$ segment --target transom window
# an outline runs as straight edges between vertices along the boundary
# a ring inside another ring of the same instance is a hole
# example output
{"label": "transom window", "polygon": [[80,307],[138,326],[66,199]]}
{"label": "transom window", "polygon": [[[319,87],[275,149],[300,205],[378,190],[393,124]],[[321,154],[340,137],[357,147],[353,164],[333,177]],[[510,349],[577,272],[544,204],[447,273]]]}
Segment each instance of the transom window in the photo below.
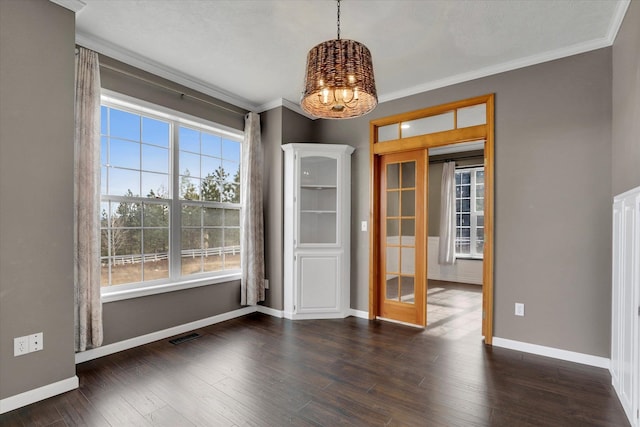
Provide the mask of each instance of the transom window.
{"label": "transom window", "polygon": [[455,244],[456,256],[462,258],[483,258],[484,244],[484,167],[474,167],[472,168],[458,168],[455,173],[456,187],[456,242]]}
{"label": "transom window", "polygon": [[216,125],[192,121],[175,113],[171,114],[104,96],[101,108],[101,282],[103,289],[132,289],[157,285],[176,284],[201,279],[240,274],[240,163],[242,134],[238,131],[230,131]]}

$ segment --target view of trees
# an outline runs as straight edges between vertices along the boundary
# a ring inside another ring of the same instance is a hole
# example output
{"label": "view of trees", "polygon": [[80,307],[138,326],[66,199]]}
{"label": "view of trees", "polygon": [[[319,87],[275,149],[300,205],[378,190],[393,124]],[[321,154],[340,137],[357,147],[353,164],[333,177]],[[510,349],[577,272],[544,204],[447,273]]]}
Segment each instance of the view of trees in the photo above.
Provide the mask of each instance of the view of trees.
{"label": "view of trees", "polygon": [[[101,211],[101,225],[102,229],[101,250],[101,256],[116,256],[146,253],[168,253],[169,204],[165,203],[148,203],[120,202],[114,210],[112,210],[110,219],[106,208]],[[109,252],[108,229],[111,228],[111,254]],[[155,198],[158,193],[151,191],[148,196]],[[133,193],[129,190],[126,196],[132,197]],[[141,246],[144,240],[144,248]]]}
{"label": "view of trees", "polygon": [[222,202],[235,203],[240,203],[240,170],[238,169],[235,174],[231,183],[228,179],[229,173],[225,171],[223,167],[219,166],[213,173],[209,173],[201,182],[201,193],[198,195],[198,191],[191,178],[190,171],[187,169],[181,177],[180,184],[180,193],[182,199],[189,200],[198,200]]}
{"label": "view of trees", "polygon": [[[102,230],[101,257],[117,257],[130,255],[153,254],[163,255],[169,253],[169,214],[168,191],[163,188],[148,191],[147,197],[150,202],[112,202],[101,210],[101,226]],[[182,230],[181,243],[183,250],[239,246],[239,211],[235,209],[227,209],[194,205],[184,205],[182,209]],[[229,175],[221,166],[200,181],[200,193],[188,170],[181,176],[179,192],[183,200],[240,203],[240,170],[235,173],[232,181],[228,181]],[[136,197],[130,189],[123,196],[134,198]],[[163,263],[168,265],[168,261],[163,258]]]}

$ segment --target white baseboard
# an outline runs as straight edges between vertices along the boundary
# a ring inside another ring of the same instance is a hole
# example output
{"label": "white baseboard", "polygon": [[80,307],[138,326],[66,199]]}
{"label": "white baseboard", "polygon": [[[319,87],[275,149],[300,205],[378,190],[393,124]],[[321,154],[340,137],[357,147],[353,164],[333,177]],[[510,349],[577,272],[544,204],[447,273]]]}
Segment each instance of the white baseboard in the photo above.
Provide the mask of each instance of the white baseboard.
{"label": "white baseboard", "polygon": [[368,311],[365,311],[353,309],[349,309],[348,314],[354,317],[367,319],[369,318],[369,314]]}
{"label": "white baseboard", "polygon": [[256,305],[256,311],[263,314],[269,315],[273,317],[282,318],[284,317],[284,312],[281,310],[273,309],[273,308],[260,305]]}
{"label": "white baseboard", "polygon": [[79,386],[79,380],[77,376],[75,376],[53,383],[0,400],[0,414],[2,414],[31,404],[78,388]]}
{"label": "white baseboard", "polygon": [[610,369],[610,359],[571,351],[522,342],[497,337],[493,337],[492,342],[493,346],[515,350],[519,351],[553,358],[587,365],[606,369]]}
{"label": "white baseboard", "polygon": [[204,327],[256,312],[257,310],[256,306],[248,306],[240,309],[207,318],[166,329],[148,334],[92,349],[82,352],[76,353],[75,358],[76,364],[84,362],[115,353],[139,346]]}

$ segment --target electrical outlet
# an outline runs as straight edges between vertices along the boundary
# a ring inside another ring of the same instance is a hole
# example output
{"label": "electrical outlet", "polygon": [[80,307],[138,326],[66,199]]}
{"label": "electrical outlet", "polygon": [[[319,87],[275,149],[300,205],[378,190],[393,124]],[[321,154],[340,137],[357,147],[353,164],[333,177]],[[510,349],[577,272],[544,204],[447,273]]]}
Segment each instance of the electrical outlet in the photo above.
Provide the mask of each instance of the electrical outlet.
{"label": "electrical outlet", "polygon": [[368,226],[367,221],[361,221],[361,231],[362,231],[366,232],[368,228]]}
{"label": "electrical outlet", "polygon": [[515,303],[515,315],[518,316],[524,316],[524,309],[525,311],[524,304],[522,303]]}
{"label": "electrical outlet", "polygon": [[23,337],[18,337],[14,338],[14,357],[20,356],[28,353],[29,352],[28,341],[28,336],[21,336]]}
{"label": "electrical outlet", "polygon": [[39,333],[29,335],[29,352],[33,352],[42,350],[43,348],[43,333],[41,332]]}
{"label": "electrical outlet", "polygon": [[264,285],[265,289],[269,289],[269,281],[268,279],[264,279]]}

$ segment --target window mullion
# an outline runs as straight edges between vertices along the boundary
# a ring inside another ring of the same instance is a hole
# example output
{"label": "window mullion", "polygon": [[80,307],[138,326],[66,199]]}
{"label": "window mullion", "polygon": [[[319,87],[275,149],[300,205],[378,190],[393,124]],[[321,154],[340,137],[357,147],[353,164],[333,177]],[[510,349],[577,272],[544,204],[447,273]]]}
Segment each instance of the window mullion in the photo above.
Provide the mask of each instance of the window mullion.
{"label": "window mullion", "polygon": [[476,200],[476,168],[470,170],[470,232],[470,255],[475,257],[476,253],[475,249],[476,245],[476,232],[477,223]]}

